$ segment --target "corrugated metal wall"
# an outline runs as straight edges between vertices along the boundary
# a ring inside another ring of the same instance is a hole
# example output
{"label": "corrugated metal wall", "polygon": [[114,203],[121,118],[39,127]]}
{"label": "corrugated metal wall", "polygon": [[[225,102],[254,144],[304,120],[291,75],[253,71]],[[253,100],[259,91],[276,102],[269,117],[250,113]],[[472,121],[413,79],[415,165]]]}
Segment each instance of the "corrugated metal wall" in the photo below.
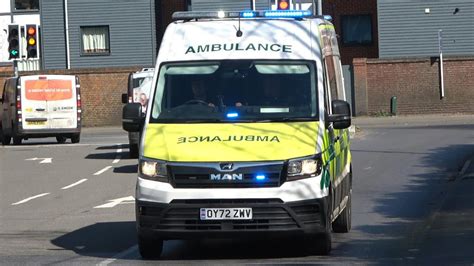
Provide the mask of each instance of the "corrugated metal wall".
{"label": "corrugated metal wall", "polygon": [[[104,0],[100,1],[92,0],[68,0],[71,68],[107,67],[143,65],[150,66],[154,64],[156,56],[156,29],[154,0]],[[64,25],[62,0],[43,0],[41,9],[42,15],[43,43],[45,64],[45,69],[65,68]],[[110,55],[98,56],[81,56],[81,41],[80,26],[109,26],[110,44]]]}
{"label": "corrugated metal wall", "polygon": [[[379,47],[379,58],[386,58],[403,57],[438,56],[438,30],[443,29],[443,50],[444,54],[449,56],[474,55],[474,0],[378,0],[378,7]],[[429,9],[429,13],[425,13],[425,9]]]}
{"label": "corrugated metal wall", "polygon": [[[249,10],[251,6],[251,0],[235,0],[231,1],[227,0],[191,0],[191,9],[194,11],[213,11],[217,10],[236,11]],[[258,10],[269,9],[270,6],[270,2],[275,2],[271,0],[256,0],[256,9]]]}
{"label": "corrugated metal wall", "polygon": [[64,23],[63,0],[40,0],[41,20],[41,41],[42,51],[41,53],[43,68],[48,69],[66,69],[66,53]]}

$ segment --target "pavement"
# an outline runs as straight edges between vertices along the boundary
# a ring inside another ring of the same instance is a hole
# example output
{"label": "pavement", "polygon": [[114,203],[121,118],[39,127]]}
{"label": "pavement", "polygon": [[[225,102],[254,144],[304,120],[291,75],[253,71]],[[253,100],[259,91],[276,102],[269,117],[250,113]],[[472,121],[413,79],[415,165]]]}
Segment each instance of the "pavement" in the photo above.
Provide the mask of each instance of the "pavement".
{"label": "pavement", "polygon": [[[437,203],[437,209],[426,222],[421,230],[424,231],[424,238],[416,240],[416,247],[413,251],[415,257],[422,263],[424,258],[430,257],[430,261],[438,256],[439,262],[448,263],[451,261],[442,261],[447,258],[442,256],[444,250],[453,245],[458,247],[459,257],[451,259],[457,262],[463,262],[464,255],[472,252],[472,246],[464,243],[474,243],[474,149],[470,158],[466,160],[463,167],[455,177],[448,183],[448,187]],[[428,115],[406,116],[372,117],[353,117],[353,125],[350,129],[352,136],[363,135],[363,129],[381,125],[389,127],[392,126],[432,126],[441,125],[445,126],[474,124],[474,115],[459,114],[449,115]],[[87,135],[101,134],[109,134],[122,129],[117,126],[111,126],[109,127],[98,127],[84,128],[83,133]],[[464,261],[471,264],[474,261]],[[419,250],[418,247],[424,247]]]}
{"label": "pavement", "polygon": [[[472,150],[472,154],[464,163],[458,174],[453,177],[448,184],[446,190],[439,196],[435,210],[423,225],[421,229],[423,237],[414,240],[412,244],[413,248],[409,251],[413,254],[414,263],[418,265],[435,262],[439,265],[474,265],[474,256],[472,247],[474,246],[474,150]],[[410,116],[376,117],[355,117],[353,120],[353,130],[356,136],[363,136],[364,128],[384,126],[388,127],[395,126],[399,127],[402,126],[410,127],[431,126],[443,125],[443,127],[449,127],[449,125],[474,125],[474,115],[456,114],[458,115],[432,115]],[[456,251],[453,254],[453,246]],[[470,257],[465,255],[470,253]],[[449,249],[449,255],[446,254]]]}

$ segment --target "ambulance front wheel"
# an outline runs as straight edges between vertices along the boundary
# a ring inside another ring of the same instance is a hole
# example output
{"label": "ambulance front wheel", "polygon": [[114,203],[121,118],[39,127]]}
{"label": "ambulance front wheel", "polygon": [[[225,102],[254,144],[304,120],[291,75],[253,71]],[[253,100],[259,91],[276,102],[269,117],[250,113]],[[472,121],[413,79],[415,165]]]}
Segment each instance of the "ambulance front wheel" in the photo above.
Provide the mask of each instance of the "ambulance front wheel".
{"label": "ambulance front wheel", "polygon": [[324,229],[320,232],[310,235],[306,237],[306,242],[307,252],[311,254],[324,256],[329,255],[332,249],[332,235],[330,214],[332,209],[331,194],[322,201],[322,210],[324,210],[324,215],[322,215],[322,219],[324,222]]}
{"label": "ambulance front wheel", "polygon": [[163,248],[163,240],[156,237],[143,237],[145,236],[138,235],[138,246],[139,252],[142,258],[145,259],[159,259],[161,255]]}
{"label": "ambulance front wheel", "polygon": [[333,231],[337,233],[346,233],[350,231],[351,229],[351,212],[352,190],[352,165],[351,168],[349,175],[346,177],[346,181],[343,183],[346,184],[346,188],[344,190],[347,194],[347,200],[346,205],[344,209],[336,219],[333,223],[332,226]]}

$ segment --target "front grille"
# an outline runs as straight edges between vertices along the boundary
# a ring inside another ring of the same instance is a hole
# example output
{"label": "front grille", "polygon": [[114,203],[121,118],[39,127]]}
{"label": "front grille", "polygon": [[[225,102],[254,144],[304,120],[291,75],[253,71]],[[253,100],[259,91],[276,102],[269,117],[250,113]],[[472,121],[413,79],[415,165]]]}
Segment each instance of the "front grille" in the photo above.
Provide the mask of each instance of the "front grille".
{"label": "front grille", "polygon": [[[301,228],[304,225],[311,225],[321,222],[318,203],[313,204],[289,205],[284,203],[278,199],[222,199],[220,200],[175,200],[170,203],[167,208],[148,207],[146,206],[141,207],[141,213],[140,226],[149,227],[156,230],[181,231],[207,231],[211,230],[215,231],[250,230],[288,230]],[[215,208],[218,207],[222,208],[243,207],[251,207],[253,214],[253,220],[220,220],[204,221],[200,220],[200,208]]]}
{"label": "front grille", "polygon": [[[235,171],[219,171],[219,164],[213,165],[202,165],[198,164],[180,165],[169,165],[169,171],[172,186],[176,188],[248,188],[271,187],[278,187],[283,183],[282,180],[283,163],[248,165],[240,165],[236,163]],[[264,175],[266,180],[257,180],[257,175]],[[219,180],[214,180],[210,177],[214,174],[214,178]],[[215,178],[217,174],[219,177]]]}
{"label": "front grille", "polygon": [[210,180],[210,174],[199,175],[187,174],[178,174],[174,175],[174,187],[177,188],[240,188],[263,187],[278,187],[280,184],[280,173],[264,173],[266,177],[266,180],[261,182],[256,181],[255,174],[243,174],[243,180]]}

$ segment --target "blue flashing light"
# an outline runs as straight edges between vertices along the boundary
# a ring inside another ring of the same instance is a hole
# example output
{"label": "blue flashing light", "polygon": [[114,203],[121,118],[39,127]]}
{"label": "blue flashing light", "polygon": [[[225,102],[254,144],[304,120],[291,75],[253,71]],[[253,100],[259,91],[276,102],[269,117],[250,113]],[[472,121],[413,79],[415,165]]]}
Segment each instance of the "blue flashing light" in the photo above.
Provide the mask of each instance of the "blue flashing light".
{"label": "blue flashing light", "polygon": [[257,13],[253,11],[243,11],[245,12],[241,12],[240,16],[243,18],[253,18],[257,16]]}
{"label": "blue flashing light", "polygon": [[264,181],[266,178],[266,176],[261,174],[257,175],[256,176],[256,180],[259,181]]}
{"label": "blue flashing light", "polygon": [[330,15],[325,15],[323,16],[325,20],[332,21],[332,16]]}
{"label": "blue flashing light", "polygon": [[281,10],[275,11],[271,10],[273,11],[265,11],[264,13],[264,17],[279,18],[299,18],[308,17],[312,15],[312,12],[308,10]]}
{"label": "blue flashing light", "polygon": [[227,113],[227,118],[235,118],[239,117],[239,114],[234,112],[232,113]]}

